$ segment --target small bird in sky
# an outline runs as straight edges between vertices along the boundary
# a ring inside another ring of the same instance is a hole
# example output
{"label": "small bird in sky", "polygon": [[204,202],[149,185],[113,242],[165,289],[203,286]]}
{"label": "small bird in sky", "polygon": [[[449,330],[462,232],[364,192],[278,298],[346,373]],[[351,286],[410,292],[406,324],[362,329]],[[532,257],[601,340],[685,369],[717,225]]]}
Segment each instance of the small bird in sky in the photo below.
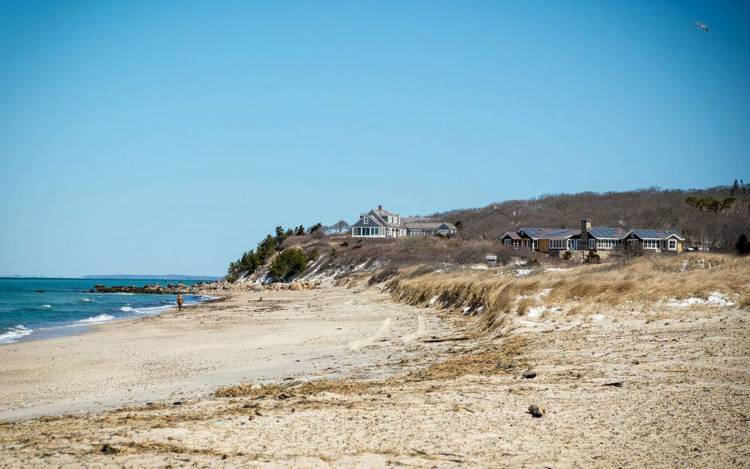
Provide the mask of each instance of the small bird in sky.
{"label": "small bird in sky", "polygon": [[703,31],[707,33],[709,32],[709,26],[703,22],[699,21],[697,22],[696,23],[696,28]]}

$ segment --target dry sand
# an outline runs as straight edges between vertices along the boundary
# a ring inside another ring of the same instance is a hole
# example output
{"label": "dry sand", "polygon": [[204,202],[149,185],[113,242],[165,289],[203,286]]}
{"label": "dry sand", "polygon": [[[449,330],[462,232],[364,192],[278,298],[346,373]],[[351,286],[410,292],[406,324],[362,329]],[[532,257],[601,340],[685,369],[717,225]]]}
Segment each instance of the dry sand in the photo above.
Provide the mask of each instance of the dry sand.
{"label": "dry sand", "polygon": [[[78,415],[16,420],[0,424],[0,466],[199,466],[383,466],[387,465],[517,467],[750,467],[750,341],[748,312],[728,307],[667,308],[655,313],[604,311],[599,317],[553,314],[519,320],[512,335],[493,341],[424,342],[424,337],[462,337],[463,316],[392,304],[385,295],[373,288],[363,291],[338,289],[246,294],[184,313],[103,326],[86,335],[0,347],[0,401],[4,418],[18,418],[69,409],[80,410],[99,400],[105,408],[133,399],[170,399]],[[273,382],[278,385],[226,388],[217,397],[206,394],[222,384]],[[525,411],[531,403],[546,408],[544,416],[536,419]],[[522,378],[525,370],[534,369],[536,378]],[[309,379],[326,379],[312,384],[299,384]]]}
{"label": "dry sand", "polygon": [[[207,394],[219,386],[249,381],[260,382],[345,376],[375,377],[402,370],[401,362],[413,354],[409,347],[420,327],[415,308],[390,302],[386,296],[371,290],[359,294],[347,289],[327,289],[302,292],[274,291],[244,293],[218,301],[164,314],[95,326],[89,333],[46,340],[29,341],[0,347],[0,420],[104,409],[119,405]],[[441,330],[438,317],[426,318],[433,333]],[[390,347],[370,347],[381,340],[392,340]],[[420,334],[427,334],[424,317]]]}

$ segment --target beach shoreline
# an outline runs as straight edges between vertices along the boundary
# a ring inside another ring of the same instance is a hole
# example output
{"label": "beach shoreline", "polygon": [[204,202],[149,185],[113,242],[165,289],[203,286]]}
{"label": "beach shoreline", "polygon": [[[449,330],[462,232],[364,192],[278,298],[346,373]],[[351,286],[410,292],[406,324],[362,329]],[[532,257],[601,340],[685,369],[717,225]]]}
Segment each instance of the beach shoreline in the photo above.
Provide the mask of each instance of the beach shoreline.
{"label": "beach shoreline", "polygon": [[14,378],[0,384],[0,466],[76,465],[150,467],[196,465],[208,467],[298,467],[410,465],[420,467],[490,466],[523,467],[606,467],[743,466],[750,461],[746,432],[750,406],[750,339],[747,312],[732,305],[675,307],[662,306],[658,311],[615,308],[580,314],[558,312],[513,318],[514,327],[496,340],[473,335],[476,318],[441,309],[400,305],[377,286],[307,290],[233,291],[226,300],[183,312],[100,326],[89,335],[17,344],[18,350],[0,349],[0,374]]}

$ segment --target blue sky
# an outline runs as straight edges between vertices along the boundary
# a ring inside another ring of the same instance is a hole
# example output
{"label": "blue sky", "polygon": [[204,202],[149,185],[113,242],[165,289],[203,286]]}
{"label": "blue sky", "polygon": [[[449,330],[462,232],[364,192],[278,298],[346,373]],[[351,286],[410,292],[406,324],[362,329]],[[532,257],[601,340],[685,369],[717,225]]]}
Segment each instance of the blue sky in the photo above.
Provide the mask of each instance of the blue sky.
{"label": "blue sky", "polygon": [[[187,2],[69,2],[3,1],[0,10],[0,274],[73,275],[123,273],[223,274],[227,264],[276,226],[355,220],[358,213],[380,203],[407,216],[548,193],[620,190],[652,186],[686,188],[725,184],[748,174],[750,134],[750,11],[747,2],[684,1],[562,2],[395,2]],[[699,19],[711,26],[709,34],[695,29]]]}

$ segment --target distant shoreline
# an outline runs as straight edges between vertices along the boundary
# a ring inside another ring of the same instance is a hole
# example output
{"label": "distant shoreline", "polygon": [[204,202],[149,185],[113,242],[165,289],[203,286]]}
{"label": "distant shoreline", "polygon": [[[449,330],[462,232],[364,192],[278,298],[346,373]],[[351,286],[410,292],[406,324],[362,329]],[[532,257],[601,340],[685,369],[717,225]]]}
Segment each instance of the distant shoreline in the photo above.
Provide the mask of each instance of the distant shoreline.
{"label": "distant shoreline", "polygon": [[35,279],[48,280],[95,280],[99,279],[104,280],[140,280],[177,281],[181,280],[186,281],[216,281],[221,280],[224,276],[195,276],[187,275],[183,276],[173,275],[124,275],[97,275],[75,276],[45,276],[23,275],[0,275],[0,279],[11,280],[17,279],[24,280],[31,280]]}

